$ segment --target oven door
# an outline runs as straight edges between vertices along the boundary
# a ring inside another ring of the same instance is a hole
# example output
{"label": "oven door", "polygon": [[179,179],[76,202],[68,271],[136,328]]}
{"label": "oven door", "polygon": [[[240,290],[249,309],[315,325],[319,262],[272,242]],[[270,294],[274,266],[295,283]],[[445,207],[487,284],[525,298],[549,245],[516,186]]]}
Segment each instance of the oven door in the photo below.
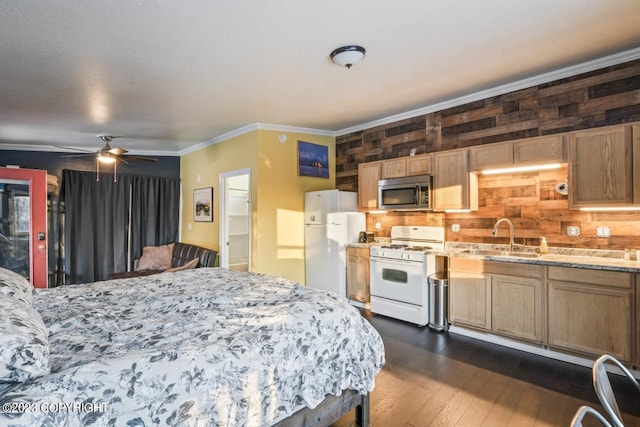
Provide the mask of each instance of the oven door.
{"label": "oven door", "polygon": [[382,258],[371,257],[370,262],[370,291],[372,296],[403,302],[416,305],[422,305],[424,297],[427,291],[425,288],[425,280],[424,263]]}

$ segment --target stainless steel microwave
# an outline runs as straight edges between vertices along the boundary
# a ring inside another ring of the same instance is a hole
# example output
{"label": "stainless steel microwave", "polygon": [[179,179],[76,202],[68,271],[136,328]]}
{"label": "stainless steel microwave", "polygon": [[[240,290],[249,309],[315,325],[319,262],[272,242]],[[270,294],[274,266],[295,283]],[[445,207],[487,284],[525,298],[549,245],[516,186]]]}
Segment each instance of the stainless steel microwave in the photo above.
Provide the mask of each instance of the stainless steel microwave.
{"label": "stainless steel microwave", "polygon": [[431,175],[421,175],[417,176],[388,179],[378,181],[378,208],[385,210],[431,210],[431,185],[432,179]]}

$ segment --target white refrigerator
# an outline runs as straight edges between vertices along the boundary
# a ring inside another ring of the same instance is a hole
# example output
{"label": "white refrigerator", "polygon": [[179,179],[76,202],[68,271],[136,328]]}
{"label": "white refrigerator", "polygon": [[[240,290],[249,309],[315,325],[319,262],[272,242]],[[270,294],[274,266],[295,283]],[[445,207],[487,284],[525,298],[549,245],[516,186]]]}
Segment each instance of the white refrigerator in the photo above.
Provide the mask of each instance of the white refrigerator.
{"label": "white refrigerator", "polygon": [[346,251],[345,244],[358,242],[359,231],[366,231],[366,221],[364,213],[357,212],[357,193],[333,190],[305,192],[305,267],[306,285],[313,288],[334,292],[339,296],[346,299]]}

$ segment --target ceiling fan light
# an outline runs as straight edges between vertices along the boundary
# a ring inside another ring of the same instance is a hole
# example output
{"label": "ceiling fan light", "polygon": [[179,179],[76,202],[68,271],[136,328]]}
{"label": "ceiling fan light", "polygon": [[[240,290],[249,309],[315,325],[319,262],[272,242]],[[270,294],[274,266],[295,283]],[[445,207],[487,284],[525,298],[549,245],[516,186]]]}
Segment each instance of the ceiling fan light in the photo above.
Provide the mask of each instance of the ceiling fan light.
{"label": "ceiling fan light", "polygon": [[330,57],[335,64],[349,68],[353,65],[359,62],[364,58],[366,51],[363,47],[356,45],[351,45],[347,46],[340,47],[331,52]]}
{"label": "ceiling fan light", "polygon": [[104,153],[99,153],[98,155],[98,159],[101,163],[110,164],[116,162],[116,158],[114,157],[109,153],[103,154]]}

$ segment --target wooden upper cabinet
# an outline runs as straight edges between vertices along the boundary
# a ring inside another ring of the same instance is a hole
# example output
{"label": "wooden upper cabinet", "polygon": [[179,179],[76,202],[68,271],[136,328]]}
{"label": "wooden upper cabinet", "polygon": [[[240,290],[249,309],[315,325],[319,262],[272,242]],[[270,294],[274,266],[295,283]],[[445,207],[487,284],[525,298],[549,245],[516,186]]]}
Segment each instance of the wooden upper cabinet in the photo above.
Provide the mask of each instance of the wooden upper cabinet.
{"label": "wooden upper cabinet", "polygon": [[364,211],[374,210],[378,208],[378,182],[381,178],[381,161],[373,161],[375,162],[361,163],[358,166],[358,204],[359,210]]}
{"label": "wooden upper cabinet", "polygon": [[477,176],[469,170],[469,149],[457,149],[434,153],[434,185],[433,194],[434,202],[433,207],[437,210],[478,210]]}
{"label": "wooden upper cabinet", "polygon": [[509,142],[505,143],[497,143],[478,146],[474,146],[469,149],[470,153],[470,164],[471,170],[479,170],[512,167],[514,162],[513,143]]}
{"label": "wooden upper cabinet", "polygon": [[406,172],[407,176],[411,176],[431,174],[432,172],[432,154],[428,153],[414,156],[410,156],[406,158]]}
{"label": "wooden upper cabinet", "polygon": [[[632,140],[632,127],[625,125],[574,132],[569,135],[569,208],[592,207],[627,206],[638,202],[637,197],[634,201],[634,151],[637,151],[640,142],[638,138]],[[636,159],[639,153],[635,153]]]}
{"label": "wooden upper cabinet", "polygon": [[490,169],[497,169],[522,166],[543,165],[553,163],[567,163],[565,137],[562,135],[554,135],[507,142],[470,147],[470,166],[472,171],[476,171]]}
{"label": "wooden upper cabinet", "polygon": [[514,154],[514,165],[521,166],[556,163],[567,163],[565,135],[553,135],[516,141],[513,142]]}
{"label": "wooden upper cabinet", "polygon": [[406,157],[399,158],[384,160],[382,162],[382,166],[381,179],[398,178],[407,176],[407,168],[406,159]]}
{"label": "wooden upper cabinet", "polygon": [[381,179],[397,178],[420,175],[431,174],[432,168],[432,154],[428,153],[426,154],[417,155],[385,160],[382,161],[382,166]]}

